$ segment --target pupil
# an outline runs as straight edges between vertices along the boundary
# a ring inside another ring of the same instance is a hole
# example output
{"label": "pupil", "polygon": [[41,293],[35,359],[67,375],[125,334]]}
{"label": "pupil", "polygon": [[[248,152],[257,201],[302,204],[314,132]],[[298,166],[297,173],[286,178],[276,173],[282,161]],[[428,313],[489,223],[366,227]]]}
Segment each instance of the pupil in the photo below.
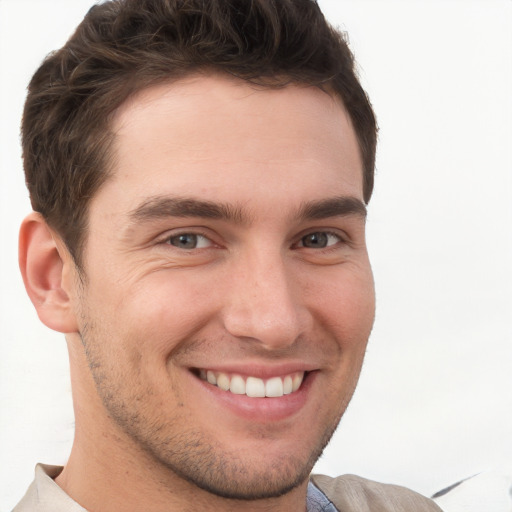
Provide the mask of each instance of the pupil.
{"label": "pupil", "polygon": [[327,234],[323,233],[313,233],[304,237],[303,242],[304,246],[308,247],[323,248],[327,246],[328,240]]}
{"label": "pupil", "polygon": [[171,240],[171,244],[178,247],[185,248],[195,248],[197,244],[197,236],[192,234],[183,234],[172,238]]}

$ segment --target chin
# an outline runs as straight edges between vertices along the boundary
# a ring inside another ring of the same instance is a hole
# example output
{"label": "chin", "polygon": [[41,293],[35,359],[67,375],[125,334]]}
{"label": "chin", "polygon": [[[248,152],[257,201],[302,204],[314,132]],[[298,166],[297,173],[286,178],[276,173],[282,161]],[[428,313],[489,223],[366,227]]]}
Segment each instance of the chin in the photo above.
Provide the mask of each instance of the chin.
{"label": "chin", "polygon": [[256,468],[247,461],[233,461],[221,468],[213,466],[202,472],[192,474],[188,471],[178,471],[179,476],[195,486],[213,495],[227,499],[249,501],[277,498],[286,494],[303,484],[308,478],[314,463],[301,463],[297,460],[274,460],[264,468]]}
{"label": "chin", "polygon": [[[167,445],[164,449],[161,443],[158,451],[153,451],[152,455],[163,466],[175,476],[213,495],[227,499],[250,501],[277,498],[304,484],[308,479],[314,465],[323,452],[335,429],[333,428],[312,445],[293,443],[292,449],[288,446],[280,452],[270,442],[265,448],[257,450],[229,449],[214,442],[208,442],[201,436],[188,435],[187,441],[174,439],[174,443]],[[170,445],[174,448],[171,453],[169,449]]]}

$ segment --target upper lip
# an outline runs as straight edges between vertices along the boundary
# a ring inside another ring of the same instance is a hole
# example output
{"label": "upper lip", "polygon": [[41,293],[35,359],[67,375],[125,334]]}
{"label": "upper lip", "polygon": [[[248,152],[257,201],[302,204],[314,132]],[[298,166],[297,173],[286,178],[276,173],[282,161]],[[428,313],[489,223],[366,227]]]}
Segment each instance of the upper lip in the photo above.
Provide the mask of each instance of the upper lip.
{"label": "upper lip", "polygon": [[197,366],[196,370],[202,370],[218,372],[235,375],[257,377],[263,379],[268,379],[274,377],[284,376],[298,372],[308,372],[319,369],[319,365],[303,362],[291,362],[274,364],[252,363],[245,362],[238,364],[209,364],[205,366]]}

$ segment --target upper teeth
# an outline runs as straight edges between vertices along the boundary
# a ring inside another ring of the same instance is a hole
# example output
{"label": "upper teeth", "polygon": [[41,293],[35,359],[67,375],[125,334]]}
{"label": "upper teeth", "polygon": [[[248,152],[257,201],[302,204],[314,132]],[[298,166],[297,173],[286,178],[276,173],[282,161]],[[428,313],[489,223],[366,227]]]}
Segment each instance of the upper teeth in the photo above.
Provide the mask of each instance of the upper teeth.
{"label": "upper teeth", "polygon": [[219,372],[200,370],[200,377],[223,390],[236,394],[244,394],[250,397],[280,397],[298,390],[304,378],[304,372],[298,372],[282,377],[274,377],[264,381],[263,379],[251,376],[247,377],[243,377],[235,374],[231,376],[223,372]]}

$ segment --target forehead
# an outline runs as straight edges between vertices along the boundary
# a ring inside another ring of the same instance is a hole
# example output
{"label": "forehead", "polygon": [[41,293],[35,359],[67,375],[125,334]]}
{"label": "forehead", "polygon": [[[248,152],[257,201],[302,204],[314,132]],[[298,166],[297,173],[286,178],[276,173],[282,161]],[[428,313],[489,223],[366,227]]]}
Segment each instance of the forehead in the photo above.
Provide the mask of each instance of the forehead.
{"label": "forehead", "polygon": [[291,85],[278,89],[257,87],[241,80],[220,76],[192,76],[178,82],[153,86],[133,96],[118,110],[112,124],[115,136],[114,151],[115,159],[113,176],[100,190],[99,195],[112,194],[130,210],[149,197],[165,194],[187,196],[200,193],[206,200],[215,200],[220,196],[229,201],[244,202],[255,200],[261,193],[274,198],[300,196],[305,193],[324,195],[334,182],[340,185],[339,195],[362,197],[362,165],[355,133],[341,101],[316,87]]}

